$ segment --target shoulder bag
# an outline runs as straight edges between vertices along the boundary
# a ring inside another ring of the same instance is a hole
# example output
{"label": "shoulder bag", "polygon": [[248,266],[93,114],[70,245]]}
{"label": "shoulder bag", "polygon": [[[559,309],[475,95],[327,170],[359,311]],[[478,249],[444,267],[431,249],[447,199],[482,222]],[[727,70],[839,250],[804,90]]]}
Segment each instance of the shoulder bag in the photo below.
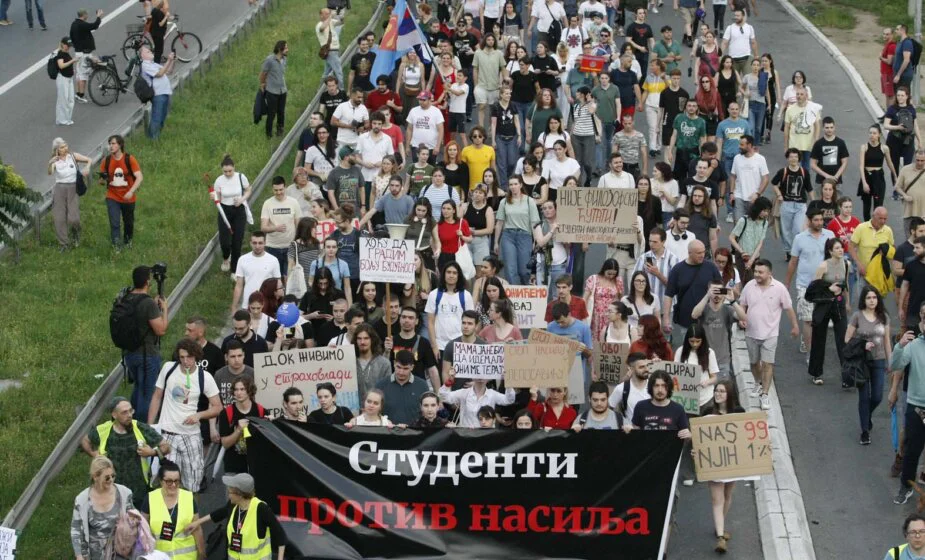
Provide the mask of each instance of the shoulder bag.
{"label": "shoulder bag", "polygon": [[286,283],[286,293],[300,298],[307,292],[307,285],[305,279],[304,271],[299,261],[299,247],[296,241],[291,242],[295,252],[295,265],[290,268]]}
{"label": "shoulder bag", "polygon": [[76,171],[76,191],[78,196],[82,196],[86,194],[87,190],[87,186],[86,179],[80,169],[79,164],[76,160],[72,154],[70,157],[74,163]]}
{"label": "shoulder bag", "polygon": [[[455,256],[455,260],[462,270],[463,274],[467,281],[471,281],[475,276],[476,273],[471,253],[469,247],[460,238],[458,251]],[[459,221],[459,231],[462,231],[462,218]]]}
{"label": "shoulder bag", "polygon": [[328,37],[326,43],[319,49],[318,53],[318,57],[323,60],[327,59],[330,53],[330,48],[334,31],[334,23],[332,19],[328,19]]}

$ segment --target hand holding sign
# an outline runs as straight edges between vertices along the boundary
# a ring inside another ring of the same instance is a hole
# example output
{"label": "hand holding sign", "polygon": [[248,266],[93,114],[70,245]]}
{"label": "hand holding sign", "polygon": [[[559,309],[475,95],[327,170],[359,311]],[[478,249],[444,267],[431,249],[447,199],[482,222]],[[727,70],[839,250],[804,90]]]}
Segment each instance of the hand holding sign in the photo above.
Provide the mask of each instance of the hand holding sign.
{"label": "hand holding sign", "polygon": [[770,435],[766,412],[754,412],[708,416],[701,418],[692,418],[690,422],[694,463],[698,481],[724,480],[773,473],[773,468]]}

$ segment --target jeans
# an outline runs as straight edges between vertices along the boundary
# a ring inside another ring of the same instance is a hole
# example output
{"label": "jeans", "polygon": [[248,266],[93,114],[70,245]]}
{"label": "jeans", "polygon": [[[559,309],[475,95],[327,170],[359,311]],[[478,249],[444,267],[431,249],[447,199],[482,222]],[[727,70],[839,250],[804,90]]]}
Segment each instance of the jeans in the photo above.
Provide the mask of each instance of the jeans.
{"label": "jeans", "polygon": [[617,9],[609,6],[606,6],[606,17],[608,26],[613,30],[616,21],[617,13]]}
{"label": "jeans", "polygon": [[748,120],[753,132],[756,143],[760,143],[763,136],[765,119],[766,103],[749,100],[749,111]]}
{"label": "jeans", "polygon": [[26,17],[29,29],[33,28],[33,1],[37,13],[38,21],[41,27],[46,27],[43,8],[40,0],[25,0]]}
{"label": "jeans", "polygon": [[784,250],[788,255],[791,250],[793,240],[797,234],[801,232],[805,223],[805,219],[807,204],[790,201],[783,201],[780,208],[781,226],[781,237]]}
{"label": "jeans", "polygon": [[231,230],[227,227],[219,214],[218,218],[218,229],[220,245],[224,261],[230,259],[230,269],[232,273],[236,273],[237,263],[241,253],[241,249],[245,232],[247,227],[246,218],[246,211],[243,206],[226,205],[222,204],[221,207],[231,226]]}
{"label": "jeans", "polygon": [[513,173],[518,157],[517,137],[508,137],[496,136],[494,149],[496,154],[496,160],[498,172],[498,179],[501,186],[506,188],[508,184],[508,179]]}
{"label": "jeans", "polygon": [[611,141],[615,131],[615,126],[613,122],[604,122],[602,125],[601,141],[597,150],[597,156],[595,165],[595,169],[602,173],[609,168],[609,158],[611,154]]}
{"label": "jeans", "polygon": [[800,151],[800,162],[801,166],[808,172],[806,173],[811,173],[810,165],[811,153],[810,151]]}
{"label": "jeans", "polygon": [[546,270],[547,274],[546,284],[548,288],[548,301],[553,301],[556,297],[556,280],[563,275],[567,273],[567,260],[566,262],[558,265],[555,264],[547,266]]}
{"label": "jeans", "polygon": [[900,477],[901,487],[906,488],[911,487],[908,481],[916,479],[916,471],[922,451],[925,446],[925,424],[916,411],[917,406],[912,403],[907,403],[904,420],[904,438],[902,443],[903,457],[902,471]]}
{"label": "jeans", "polygon": [[120,241],[120,217],[124,227],[124,231],[122,236],[122,240],[126,245],[132,241],[134,229],[134,217],[135,203],[120,202],[107,198],[106,201],[107,210],[110,226],[110,234],[111,242],[114,246],[118,246]]}
{"label": "jeans", "polygon": [[140,351],[125,354],[124,361],[126,370],[130,380],[134,383],[130,401],[135,411],[133,417],[137,420],[147,423],[150,403],[155,389],[155,385],[161,366],[161,358],[157,352],[147,354]]}
{"label": "jeans", "polygon": [[340,52],[337,50],[330,50],[325,62],[324,71],[322,77],[322,81],[329,75],[333,73],[339,84],[342,88],[346,86],[343,77],[343,67],[340,58]]}
{"label": "jeans", "polygon": [[[859,419],[862,433],[870,430],[872,414],[882,400],[884,387],[887,363],[885,359],[878,360],[868,360],[868,366],[870,370],[870,378],[862,387],[858,389],[858,405]],[[915,456],[916,460],[921,452],[921,448]],[[921,426],[921,420],[917,421]]]}
{"label": "jeans", "polygon": [[147,135],[150,139],[158,139],[161,130],[166,120],[169,111],[170,99],[170,94],[163,94],[159,95],[155,95],[151,101],[152,107]]}
{"label": "jeans", "polygon": [[9,6],[12,0],[0,0],[0,20],[6,20]]}
{"label": "jeans", "polygon": [[528,285],[530,280],[529,263],[533,245],[533,240],[530,232],[518,229],[511,229],[507,228],[503,230],[500,242],[501,255],[505,264],[505,272],[510,285]]}
{"label": "jeans", "polygon": [[287,93],[277,94],[266,92],[265,99],[266,97],[267,111],[265,129],[266,134],[268,137],[272,136],[274,117],[276,120],[276,127],[277,133],[281,135],[284,129],[285,123],[285,109],[287,97]]}
{"label": "jeans", "polygon": [[734,210],[734,219],[737,223],[741,217],[746,217],[752,205],[753,204],[746,199],[744,200],[737,197],[735,201]]}
{"label": "jeans", "polygon": [[[731,171],[735,154],[727,155],[729,154],[722,154],[722,164],[726,173],[727,177],[731,174]],[[731,192],[727,187],[727,190],[725,198],[727,214],[732,214],[734,211],[733,206],[730,202],[730,196]]]}
{"label": "jeans", "polygon": [[522,151],[526,151],[527,147],[528,147],[526,133],[526,122],[527,116],[531,103],[524,103],[512,101],[512,104],[520,120],[521,126],[521,145]]}
{"label": "jeans", "polygon": [[[828,326],[830,319],[834,325],[833,331],[839,364],[841,367],[841,358],[845,344],[845,334],[847,326],[847,319],[845,315],[844,301],[828,304],[815,304],[818,311],[814,311],[812,325],[810,354],[808,368],[809,375],[813,377],[822,377],[824,370],[825,347],[827,342]],[[836,305],[841,307],[840,311],[835,309]],[[824,305],[828,309],[823,309]]]}
{"label": "jeans", "polygon": [[571,140],[576,160],[579,164],[581,169],[581,175],[579,179],[579,185],[589,186],[594,165],[595,149],[595,136],[586,136],[572,135]]}
{"label": "jeans", "polygon": [[714,29],[721,30],[725,29],[724,20],[726,10],[727,6],[714,4],[713,6],[714,18]]}
{"label": "jeans", "polygon": [[267,246],[265,251],[277,259],[279,263],[281,275],[284,279],[287,275],[288,269],[288,247],[284,248],[276,248]]}

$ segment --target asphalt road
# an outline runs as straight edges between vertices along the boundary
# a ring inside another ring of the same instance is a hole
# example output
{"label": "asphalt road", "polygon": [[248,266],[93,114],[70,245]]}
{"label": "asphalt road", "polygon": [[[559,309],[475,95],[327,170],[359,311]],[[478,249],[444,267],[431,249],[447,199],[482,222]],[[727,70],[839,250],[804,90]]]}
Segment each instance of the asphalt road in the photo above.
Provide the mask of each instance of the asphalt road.
{"label": "asphalt road", "polygon": [[[73,117],[75,124],[70,127],[55,126],[56,85],[46,74],[44,63],[55,49],[63,36],[67,36],[78,9],[85,8],[92,14],[99,8],[109,15],[127,2],[116,0],[62,0],[58,2],[45,2],[45,15],[48,31],[29,30],[26,24],[22,0],[13,0],[9,13],[14,25],[0,28],[0,90],[9,89],[0,95],[0,129],[7,132],[0,137],[0,153],[5,163],[13,164],[33,190],[44,192],[53,187],[53,181],[46,173],[45,165],[50,156],[52,140],[59,135],[68,141],[72,151],[92,156],[95,149],[137,109],[139,103],[131,91],[119,97],[119,101],[107,107],[99,107],[91,103],[76,105]],[[170,11],[179,14],[184,29],[199,36],[205,48],[217,40],[248,8],[246,0],[173,0]],[[130,6],[110,22],[104,17],[104,23],[95,33],[98,55],[118,54],[117,65],[121,72],[127,64],[121,56],[120,49],[126,36],[126,24],[138,22],[137,16],[143,13],[142,5],[134,0],[126,0]],[[38,61],[43,63],[36,71],[10,88],[5,87]]]}

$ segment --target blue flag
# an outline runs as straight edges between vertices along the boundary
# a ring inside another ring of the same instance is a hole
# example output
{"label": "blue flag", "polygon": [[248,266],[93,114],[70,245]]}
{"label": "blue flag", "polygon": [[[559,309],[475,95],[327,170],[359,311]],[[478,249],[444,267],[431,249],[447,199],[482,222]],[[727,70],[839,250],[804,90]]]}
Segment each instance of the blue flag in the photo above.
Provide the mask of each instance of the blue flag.
{"label": "blue flag", "polygon": [[371,82],[375,84],[379,76],[391,74],[395,68],[396,64],[409,50],[414,49],[425,64],[430,65],[434,59],[426,37],[406,4],[406,0],[397,0],[382,39],[379,46],[374,49],[376,56],[370,75]]}

